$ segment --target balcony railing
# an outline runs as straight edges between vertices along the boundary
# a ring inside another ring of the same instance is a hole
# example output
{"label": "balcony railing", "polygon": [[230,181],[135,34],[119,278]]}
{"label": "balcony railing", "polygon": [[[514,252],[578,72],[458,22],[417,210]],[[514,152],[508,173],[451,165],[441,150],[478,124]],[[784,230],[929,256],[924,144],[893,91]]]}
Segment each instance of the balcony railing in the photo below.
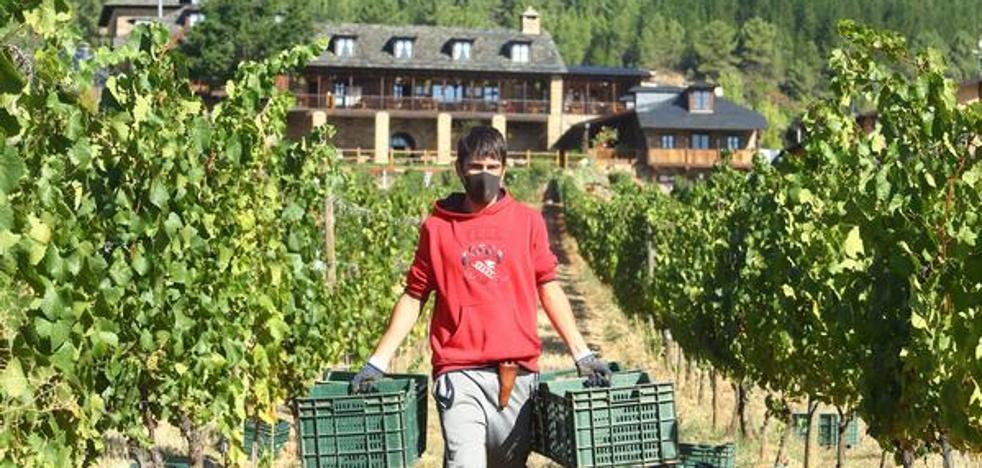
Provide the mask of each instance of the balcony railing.
{"label": "balcony railing", "polygon": [[[722,149],[690,149],[680,148],[678,149],[649,149],[648,154],[648,164],[653,166],[672,167],[711,167],[720,161]],[[732,162],[735,167],[749,167],[752,163],[754,151],[744,149],[742,150],[733,150]]]}
{"label": "balcony railing", "polygon": [[402,97],[366,95],[358,96],[343,96],[308,94],[295,94],[298,106],[313,109],[351,109],[429,111],[503,113],[547,114],[549,110],[549,100],[535,100],[503,99],[496,101],[481,99],[440,100],[432,97]]}
{"label": "balcony railing", "polygon": [[[434,149],[402,150],[388,149],[386,159],[389,166],[433,165],[438,164],[438,152]],[[507,151],[508,166],[527,166],[535,162],[544,162],[558,166],[561,161],[561,154],[557,151]],[[336,148],[337,153],[343,162],[361,164],[372,163],[375,156],[374,148]],[[577,162],[588,156],[583,153],[571,153],[567,155],[568,162]],[[452,149],[449,153],[449,161],[455,160],[458,154]]]}
{"label": "balcony railing", "polygon": [[621,112],[626,109],[624,103],[615,101],[590,101],[586,102],[578,101],[564,103],[563,112],[567,114],[588,114],[601,115]]}

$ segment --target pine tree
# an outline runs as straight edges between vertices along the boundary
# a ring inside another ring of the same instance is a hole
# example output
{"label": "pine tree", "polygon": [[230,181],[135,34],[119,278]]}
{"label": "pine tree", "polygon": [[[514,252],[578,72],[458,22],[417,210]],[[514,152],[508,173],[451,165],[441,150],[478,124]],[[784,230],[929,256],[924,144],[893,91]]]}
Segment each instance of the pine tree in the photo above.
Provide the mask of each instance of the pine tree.
{"label": "pine tree", "polygon": [[432,13],[433,23],[439,25],[472,28],[491,28],[496,26],[493,22],[493,7],[495,2],[484,0],[470,0],[472,1],[454,2],[434,2],[435,9]]}
{"label": "pine tree", "polygon": [[191,78],[217,86],[222,84],[233,75],[239,64],[244,61],[262,59],[287,48],[311,39],[313,32],[313,24],[308,3],[302,0],[284,0],[280,2],[229,0],[210,0],[203,5],[204,19],[191,29],[180,49],[187,59],[188,69]]}
{"label": "pine tree", "polygon": [[767,80],[774,79],[779,66],[777,50],[778,38],[778,31],[776,26],[758,17],[754,17],[742,25],[740,36],[740,48],[741,68],[748,73]]}
{"label": "pine tree", "polygon": [[958,81],[962,81],[979,77],[982,72],[979,68],[979,52],[976,48],[976,40],[968,33],[964,31],[958,31],[952,40],[948,55],[949,72],[953,79]]}
{"label": "pine tree", "polygon": [[686,46],[685,31],[680,23],[674,19],[668,19],[657,13],[649,20],[643,21],[639,41],[640,65],[650,68],[676,68],[680,65]]}
{"label": "pine tree", "polygon": [[562,57],[566,64],[582,64],[592,40],[592,21],[575,10],[567,10],[544,18],[544,25],[555,41]]}
{"label": "pine tree", "polygon": [[693,39],[692,47],[695,61],[695,71],[699,77],[711,80],[717,80],[721,73],[731,70],[737,65],[737,59],[734,54],[736,46],[736,32],[730,24],[720,20],[714,20],[698,30]]}
{"label": "pine tree", "polygon": [[399,0],[374,0],[360,3],[357,12],[357,20],[360,22],[378,24],[404,24],[408,22],[408,16],[406,10]]}

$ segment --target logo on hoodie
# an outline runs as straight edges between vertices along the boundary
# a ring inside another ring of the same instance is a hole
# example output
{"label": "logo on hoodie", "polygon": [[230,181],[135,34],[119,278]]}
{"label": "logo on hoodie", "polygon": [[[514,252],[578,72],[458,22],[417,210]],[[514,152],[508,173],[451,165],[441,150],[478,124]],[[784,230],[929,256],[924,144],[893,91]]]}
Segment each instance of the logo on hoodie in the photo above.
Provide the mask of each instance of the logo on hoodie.
{"label": "logo on hoodie", "polygon": [[477,243],[470,246],[463,251],[461,255],[461,262],[464,270],[464,274],[467,279],[477,281],[481,283],[495,282],[499,283],[505,281],[506,277],[504,269],[501,267],[504,257],[504,251],[490,243]]}

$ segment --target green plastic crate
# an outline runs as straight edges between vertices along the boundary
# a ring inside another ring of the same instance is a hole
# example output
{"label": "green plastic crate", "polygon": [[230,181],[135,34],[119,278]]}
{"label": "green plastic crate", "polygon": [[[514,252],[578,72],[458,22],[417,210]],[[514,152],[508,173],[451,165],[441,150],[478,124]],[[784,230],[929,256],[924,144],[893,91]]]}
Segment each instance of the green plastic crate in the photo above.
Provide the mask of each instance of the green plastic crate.
{"label": "green plastic crate", "polygon": [[[259,422],[258,441],[257,452],[261,458],[265,452],[269,448],[271,439],[273,444],[273,457],[276,457],[289,438],[289,422],[281,420],[276,423],[275,430],[270,425],[264,422]],[[243,440],[244,450],[247,456],[251,453],[256,426],[254,421],[247,421],[244,426],[244,436]]]}
{"label": "green plastic crate", "polygon": [[[836,413],[820,413],[818,424],[818,442],[821,447],[836,447],[838,440],[838,433],[839,415]],[[847,447],[853,447],[858,445],[860,437],[857,418],[853,418],[847,426],[845,434],[845,442]],[[795,427],[798,437],[803,438],[807,435],[808,417],[807,413],[794,413],[794,419]]]}
{"label": "green plastic crate", "polygon": [[165,461],[164,468],[191,468],[191,463],[190,458],[186,457],[178,456],[172,457],[167,457]]}
{"label": "green plastic crate", "polygon": [[533,447],[535,451],[566,467],[592,467],[649,465],[677,461],[678,456],[677,425],[673,384],[651,382],[647,373],[636,372],[614,373],[610,388],[585,388],[583,378],[546,380],[541,382],[534,398]]}
{"label": "green plastic crate", "polygon": [[383,467],[388,468],[413,466],[425,450],[428,376],[422,375],[389,374],[377,384],[378,392],[364,395],[349,395],[349,383],[355,374],[350,372],[328,372],[322,381],[317,381],[306,397],[297,399],[298,420],[298,435],[301,463],[306,468],[362,467],[369,468]]}
{"label": "green plastic crate", "polygon": [[[164,460],[164,468],[190,468],[191,466],[190,458],[186,456],[178,455],[173,455],[171,456],[166,456]],[[132,462],[129,466],[129,468],[140,468],[139,462]],[[208,466],[207,461],[204,465]]]}
{"label": "green plastic crate", "polygon": [[681,467],[688,468],[735,468],[736,449],[733,443],[719,445],[680,443],[679,448],[681,460]]}

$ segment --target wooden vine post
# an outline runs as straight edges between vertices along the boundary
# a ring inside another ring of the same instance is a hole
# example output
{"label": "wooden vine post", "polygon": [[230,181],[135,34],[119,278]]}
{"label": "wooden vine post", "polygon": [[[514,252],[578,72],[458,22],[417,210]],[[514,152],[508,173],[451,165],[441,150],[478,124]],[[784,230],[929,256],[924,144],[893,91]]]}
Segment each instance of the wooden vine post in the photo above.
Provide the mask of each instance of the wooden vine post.
{"label": "wooden vine post", "polygon": [[335,220],[335,198],[333,194],[329,194],[325,199],[324,206],[324,244],[325,252],[324,256],[325,262],[325,281],[328,287],[332,288],[336,285],[337,279],[336,245]]}

